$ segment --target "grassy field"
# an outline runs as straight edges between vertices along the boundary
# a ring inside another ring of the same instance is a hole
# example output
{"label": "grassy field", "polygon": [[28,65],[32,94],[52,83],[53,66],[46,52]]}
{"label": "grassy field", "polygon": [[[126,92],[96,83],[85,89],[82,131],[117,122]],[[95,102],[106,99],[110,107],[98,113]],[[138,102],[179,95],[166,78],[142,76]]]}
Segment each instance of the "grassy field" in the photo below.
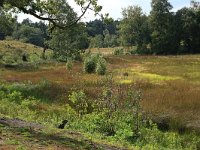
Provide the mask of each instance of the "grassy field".
{"label": "grassy field", "polygon": [[[174,119],[182,122],[188,126],[199,128],[200,104],[200,86],[199,88],[200,80],[200,55],[190,56],[184,56],[136,56],[110,56],[106,58],[109,66],[109,73],[112,73],[117,83],[124,84],[133,84],[137,83],[143,91],[143,107],[145,112],[149,112],[156,115],[169,116]],[[9,70],[2,68],[0,71],[1,75],[0,77],[1,81],[12,82],[19,82],[23,83],[29,81],[36,83],[44,79],[59,85],[68,90],[73,86],[78,86],[82,84],[86,84],[89,95],[95,95],[95,88],[99,88],[98,83],[103,77],[92,74],[84,74],[82,70],[82,63],[75,63],[72,71],[67,71],[65,64],[55,64],[41,65],[40,69],[32,72],[31,71],[21,72],[17,70]],[[124,76],[124,73],[128,73],[128,76]],[[62,98],[62,92],[60,96]]]}
{"label": "grassy field", "polygon": [[[110,50],[103,49],[101,53],[106,53],[105,59],[106,57],[108,68],[108,74],[112,75],[116,86],[121,85],[124,87],[131,85],[135,86],[142,91],[142,107],[143,113],[157,123],[163,122],[167,124],[170,130],[186,131],[190,133],[194,130],[200,133],[200,63],[200,55],[168,56],[132,56],[128,55],[120,56],[106,55],[112,53],[113,49],[108,49]],[[39,99],[41,99],[44,103],[38,105],[37,108],[40,112],[46,114],[42,111],[51,110],[58,113],[61,109],[65,113],[63,106],[67,104],[68,100],[68,96],[72,88],[83,89],[90,98],[95,99],[101,92],[102,87],[104,86],[102,81],[107,77],[103,76],[99,76],[95,74],[84,74],[82,63],[78,62],[75,62],[71,71],[67,71],[65,63],[58,63],[52,62],[45,64],[41,64],[37,70],[22,71],[17,69],[7,69],[3,67],[0,68],[0,82],[3,84],[30,84],[31,86],[43,83],[48,82],[49,86],[41,89],[34,88],[27,92],[30,96],[32,95]],[[46,122],[51,122],[49,117]],[[19,117],[15,114],[11,114],[15,117]],[[51,123],[55,125],[57,123],[53,122]],[[38,118],[37,122],[41,122]],[[3,45],[1,42],[0,47]]]}

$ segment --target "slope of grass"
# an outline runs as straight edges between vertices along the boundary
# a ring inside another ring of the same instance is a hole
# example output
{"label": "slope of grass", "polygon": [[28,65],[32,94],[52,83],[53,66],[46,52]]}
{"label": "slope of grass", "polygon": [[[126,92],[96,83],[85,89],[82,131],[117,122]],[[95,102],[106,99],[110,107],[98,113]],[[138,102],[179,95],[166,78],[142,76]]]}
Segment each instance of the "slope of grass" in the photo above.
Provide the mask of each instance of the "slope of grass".
{"label": "slope of grass", "polygon": [[0,52],[10,51],[14,51],[17,52],[15,51],[20,50],[27,53],[35,53],[42,54],[43,50],[43,48],[30,44],[19,41],[13,40],[2,40],[4,41],[0,41]]}
{"label": "slope of grass", "polygon": [[[9,64],[23,63],[23,56],[26,56],[28,62],[36,62],[41,61],[42,54],[43,52],[43,48],[31,44],[20,42],[21,41],[11,40],[2,40],[4,41],[0,41],[0,63]],[[51,56],[52,52],[51,50],[47,50],[46,53],[46,57],[48,60]]]}

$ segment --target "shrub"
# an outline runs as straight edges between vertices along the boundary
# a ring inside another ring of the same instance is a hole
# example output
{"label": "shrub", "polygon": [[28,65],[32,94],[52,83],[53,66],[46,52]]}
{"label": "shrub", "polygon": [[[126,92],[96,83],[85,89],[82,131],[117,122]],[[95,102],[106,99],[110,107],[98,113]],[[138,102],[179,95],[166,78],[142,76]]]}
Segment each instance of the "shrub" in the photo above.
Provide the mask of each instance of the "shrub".
{"label": "shrub", "polygon": [[100,59],[100,54],[95,54],[97,55],[87,55],[89,56],[85,57],[84,64],[84,72],[89,73],[94,73],[96,69],[96,67],[99,57]]}
{"label": "shrub", "polygon": [[33,53],[34,54],[30,54],[29,58],[31,63],[32,62],[40,62],[42,60],[40,56],[41,55],[36,54],[38,53]]}
{"label": "shrub", "polygon": [[67,70],[72,70],[73,64],[73,62],[71,58],[68,58],[66,65]]}
{"label": "shrub", "polygon": [[82,115],[87,113],[88,108],[87,97],[85,93],[81,90],[82,91],[76,91],[78,92],[73,91],[71,94],[70,96],[69,94],[69,99],[73,104],[73,106],[75,110],[78,114],[79,116],[83,116]]}
{"label": "shrub", "polygon": [[2,60],[4,64],[12,64],[16,63],[15,59],[12,59],[14,58],[10,55],[6,55],[2,57]]}
{"label": "shrub", "polygon": [[113,54],[116,55],[124,55],[124,51],[123,48],[118,48],[116,49],[115,49]]}
{"label": "shrub", "polygon": [[99,75],[105,75],[106,73],[107,68],[106,65],[106,60],[103,58],[99,58],[96,66],[96,73]]}
{"label": "shrub", "polygon": [[22,100],[22,96],[21,92],[16,91],[12,91],[14,92],[8,94],[7,96],[8,100],[18,102],[18,103]]}
{"label": "shrub", "polygon": [[96,64],[96,62],[94,61],[95,60],[90,57],[87,57],[84,61],[84,72],[87,73],[91,73],[95,72]]}
{"label": "shrub", "polygon": [[104,75],[105,74],[107,69],[106,64],[106,60],[100,55],[102,54],[98,54],[94,55],[89,55],[85,58],[84,65],[84,72],[89,73],[93,73],[95,72],[100,75]]}
{"label": "shrub", "polygon": [[133,49],[131,50],[130,50],[127,52],[131,55],[137,55],[138,54],[137,50]]}

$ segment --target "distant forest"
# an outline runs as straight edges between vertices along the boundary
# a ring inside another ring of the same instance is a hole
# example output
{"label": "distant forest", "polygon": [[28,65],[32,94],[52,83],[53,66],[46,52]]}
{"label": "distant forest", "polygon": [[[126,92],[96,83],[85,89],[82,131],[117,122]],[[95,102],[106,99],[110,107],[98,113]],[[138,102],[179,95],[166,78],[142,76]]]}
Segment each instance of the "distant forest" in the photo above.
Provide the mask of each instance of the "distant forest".
{"label": "distant forest", "polygon": [[129,6],[126,8],[122,8],[122,18],[119,20],[114,20],[111,18],[107,21],[100,19],[88,22],[79,22],[71,28],[61,29],[57,28],[53,30],[49,30],[49,25],[41,21],[39,22],[33,22],[28,19],[23,20],[21,23],[17,22],[17,17],[13,17],[10,13],[6,12],[2,7],[0,10],[0,40],[11,39],[19,40],[39,46],[51,48],[59,55],[71,55],[72,51],[79,52],[84,49],[93,48],[122,47],[137,47],[133,54],[151,54],[158,55],[181,54],[191,54],[200,53],[200,8],[198,5],[194,5],[188,8],[183,8],[175,12],[172,12],[172,5],[166,0],[152,0],[151,5],[152,9],[149,15],[146,15],[139,6]]}

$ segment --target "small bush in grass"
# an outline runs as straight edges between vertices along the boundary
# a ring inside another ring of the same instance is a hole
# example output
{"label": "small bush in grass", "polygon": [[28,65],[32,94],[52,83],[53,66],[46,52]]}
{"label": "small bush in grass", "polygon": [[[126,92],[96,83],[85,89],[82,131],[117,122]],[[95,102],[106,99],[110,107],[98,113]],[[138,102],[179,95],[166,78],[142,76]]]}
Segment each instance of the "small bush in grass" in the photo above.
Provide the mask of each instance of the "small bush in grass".
{"label": "small bush in grass", "polygon": [[116,55],[124,55],[124,51],[123,48],[118,48],[116,49],[115,49],[113,54]]}
{"label": "small bush in grass", "polygon": [[103,58],[99,58],[99,59],[96,66],[96,73],[99,75],[105,75],[106,73],[107,68],[106,65],[106,60]]}
{"label": "small bush in grass", "polygon": [[98,60],[100,57],[100,55],[98,54],[94,55],[89,55],[85,58],[84,63],[84,72],[87,73],[94,73],[96,69],[96,67]]}
{"label": "small bush in grass", "polygon": [[95,72],[96,64],[96,62],[94,61],[95,60],[90,57],[87,57],[84,61],[84,72],[87,73],[91,73]]}
{"label": "small bush in grass", "polygon": [[68,58],[66,65],[67,70],[72,70],[73,64],[73,60],[70,58]]}
{"label": "small bush in grass", "polygon": [[88,108],[87,97],[85,93],[81,90],[82,91],[74,91],[69,95],[69,99],[73,104],[73,106],[75,110],[78,114],[80,116],[81,116],[87,113]]}
{"label": "small bush in grass", "polygon": [[106,60],[100,55],[102,54],[98,54],[94,55],[90,55],[85,58],[84,65],[84,72],[87,73],[93,73],[95,72],[100,75],[104,75],[105,74],[107,69],[106,64]]}

